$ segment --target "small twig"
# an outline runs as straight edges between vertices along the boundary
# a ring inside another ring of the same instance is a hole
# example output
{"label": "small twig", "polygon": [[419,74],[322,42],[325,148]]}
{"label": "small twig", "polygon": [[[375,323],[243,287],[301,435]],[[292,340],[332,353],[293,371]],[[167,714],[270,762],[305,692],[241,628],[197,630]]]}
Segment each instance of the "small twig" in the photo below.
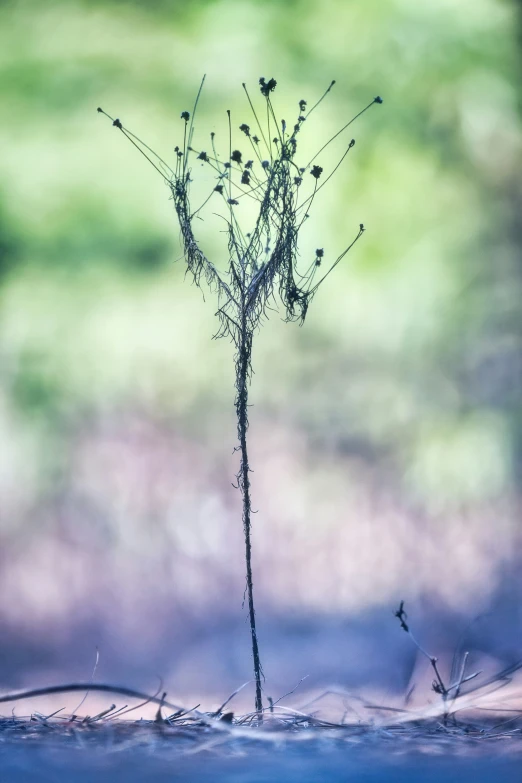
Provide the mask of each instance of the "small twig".
{"label": "small twig", "polygon": [[45,717],[46,720],[48,720],[54,717],[65,709],[66,708],[62,707],[50,714]]}
{"label": "small twig", "polygon": [[404,601],[402,600],[397,611],[394,612],[394,616],[398,619],[401,627],[409,636],[420,653],[428,659],[434,671],[436,679],[432,682],[432,689],[437,693],[441,695],[444,706],[444,720],[447,719],[446,703],[449,692],[442,679],[437,665],[438,659],[427,652],[419,643],[414,636],[407,622],[407,615],[404,608]]}
{"label": "small twig", "polygon": [[[92,673],[91,678],[91,684],[92,686],[97,669],[99,661],[99,650],[96,646],[96,655],[95,662]],[[90,690],[87,690],[83,698],[78,705],[73,711],[73,714],[77,714],[87,698]]]}
{"label": "small twig", "polygon": [[188,715],[189,713],[198,709],[201,703],[198,703],[194,708],[188,709],[181,709],[166,718],[166,722],[172,723]]}
{"label": "small twig", "polygon": [[300,680],[294,688],[285,694],[274,701],[271,699],[269,700],[270,704],[269,710],[273,713],[273,708],[277,705],[284,699],[293,694],[305,679],[306,679],[310,676],[305,674]]}
{"label": "small twig", "polygon": [[448,687],[448,693],[455,689],[457,694],[456,698],[460,693],[460,687],[464,684],[474,679],[478,676],[483,673],[482,670],[480,670],[463,678],[457,683]]}
{"label": "small twig", "polygon": [[[141,708],[141,707],[145,706],[158,697],[158,695],[161,691],[163,687],[163,681],[160,677],[159,685],[157,690],[152,697],[149,697],[135,706],[130,708],[126,705],[122,708],[119,717],[121,718],[122,715],[127,714]],[[113,715],[107,720],[111,720],[115,717]]]}
{"label": "small twig", "polygon": [[102,711],[96,715],[90,718],[89,719],[90,724],[91,723],[99,720],[105,717],[111,713],[115,710],[116,710],[116,705],[112,704],[110,707]]}
{"label": "small twig", "polygon": [[161,710],[165,702],[166,697],[168,692],[164,692],[161,698],[160,705],[159,703],[158,709],[155,716],[155,723],[164,723],[164,721]]}
{"label": "small twig", "polygon": [[[72,692],[80,692],[88,689],[92,691],[111,693],[115,693],[138,699],[145,699],[149,702],[165,706],[174,711],[176,711],[182,708],[175,704],[157,696],[150,696],[140,691],[125,687],[108,684],[80,683],[70,683],[68,684],[31,689],[9,693],[0,696],[0,703],[5,703],[43,696]],[[205,714],[194,710],[189,710],[202,721],[210,725],[215,725]]]}
{"label": "small twig", "polygon": [[239,688],[238,688],[228,697],[214,714],[217,718],[223,711],[225,707],[229,704],[236,695],[242,691],[245,687],[253,682],[253,680],[250,680],[242,684]]}

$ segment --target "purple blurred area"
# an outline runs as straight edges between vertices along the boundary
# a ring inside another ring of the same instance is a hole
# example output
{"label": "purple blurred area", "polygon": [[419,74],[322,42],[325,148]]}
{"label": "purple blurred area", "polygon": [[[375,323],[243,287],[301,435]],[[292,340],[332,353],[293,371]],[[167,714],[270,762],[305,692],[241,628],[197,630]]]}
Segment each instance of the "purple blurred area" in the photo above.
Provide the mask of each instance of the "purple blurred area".
{"label": "purple blurred area", "polygon": [[[4,689],[89,678],[98,649],[100,657],[96,680],[132,684],[155,692],[160,676],[173,699],[202,701],[209,709],[251,677],[248,620],[241,603],[244,587],[239,495],[231,484],[236,462],[225,442],[212,449],[179,433],[173,426],[136,413],[95,419],[75,432],[66,479],[43,506],[28,510],[24,536],[14,533],[3,548],[1,579],[2,644],[0,672]],[[339,458],[326,469],[304,443],[293,449],[293,433],[258,423],[252,426],[254,499],[261,510],[254,518],[255,590],[266,694],[277,698],[306,676],[302,691],[325,689],[332,684],[399,698],[419,676],[415,650],[392,615],[400,599],[405,599],[417,637],[448,666],[463,633],[474,662],[489,658],[502,664],[513,662],[520,650],[520,591],[517,542],[506,523],[517,508],[495,504],[432,519],[406,506],[358,456]],[[420,663],[420,698],[429,696],[428,668]],[[502,517],[508,532],[502,532],[498,518]]]}

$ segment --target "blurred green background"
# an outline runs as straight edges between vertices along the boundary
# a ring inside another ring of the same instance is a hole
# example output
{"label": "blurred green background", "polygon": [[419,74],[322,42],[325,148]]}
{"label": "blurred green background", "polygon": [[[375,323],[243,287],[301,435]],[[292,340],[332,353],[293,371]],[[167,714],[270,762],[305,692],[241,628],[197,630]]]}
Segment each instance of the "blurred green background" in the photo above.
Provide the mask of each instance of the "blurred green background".
{"label": "blurred green background", "polygon": [[[255,93],[259,76],[278,79],[274,101],[280,116],[294,117],[301,97],[313,104],[333,78],[338,83],[305,129],[304,151],[316,149],[378,93],[385,99],[352,126],[357,146],[321,195],[301,241],[303,260],[320,247],[335,258],[364,222],[368,231],[314,300],[303,329],[274,316],[256,337],[250,430],[255,508],[254,551],[260,634],[267,675],[286,683],[305,666],[340,679],[358,668],[338,652],[355,642],[352,621],[386,617],[357,636],[369,659],[380,660],[372,639],[396,639],[388,611],[403,597],[425,617],[463,618],[501,604],[502,633],[520,633],[520,615],[505,596],[516,594],[521,556],[519,495],[522,478],[522,344],[520,7],[509,0],[337,0],[61,1],[0,3],[0,439],[0,615],[3,631],[2,670],[6,683],[57,667],[78,671],[100,646],[108,670],[143,678],[157,667],[184,689],[215,691],[215,670],[234,685],[249,672],[248,634],[241,605],[244,584],[239,497],[231,485],[236,468],[232,346],[211,339],[216,327],[212,295],[205,301],[184,276],[176,221],[168,190],[154,171],[95,108],[99,105],[122,121],[169,161],[182,140],[181,110],[191,109],[202,75],[208,74],[197,117],[194,146],[204,148],[211,130],[226,140],[226,108],[239,123],[251,120],[240,83]],[[199,235],[217,264],[226,260],[221,239],[202,221]]]}

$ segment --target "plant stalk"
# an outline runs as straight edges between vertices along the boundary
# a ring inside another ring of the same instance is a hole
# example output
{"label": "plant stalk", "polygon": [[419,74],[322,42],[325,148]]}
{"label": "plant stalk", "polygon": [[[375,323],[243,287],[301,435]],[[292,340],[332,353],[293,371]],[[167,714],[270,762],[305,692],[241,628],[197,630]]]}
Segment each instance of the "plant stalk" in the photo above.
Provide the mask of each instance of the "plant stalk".
{"label": "plant stalk", "polygon": [[243,509],[242,516],[245,542],[246,588],[252,644],[255,684],[255,709],[261,720],[263,711],[261,682],[262,672],[256,628],[253,591],[253,583],[251,553],[251,508],[249,468],[247,444],[248,416],[248,384],[250,375],[252,348],[252,335],[247,326],[244,306],[241,321],[241,331],[236,368],[237,376],[237,389],[236,408],[241,459],[239,472],[237,477],[240,490],[242,495]]}

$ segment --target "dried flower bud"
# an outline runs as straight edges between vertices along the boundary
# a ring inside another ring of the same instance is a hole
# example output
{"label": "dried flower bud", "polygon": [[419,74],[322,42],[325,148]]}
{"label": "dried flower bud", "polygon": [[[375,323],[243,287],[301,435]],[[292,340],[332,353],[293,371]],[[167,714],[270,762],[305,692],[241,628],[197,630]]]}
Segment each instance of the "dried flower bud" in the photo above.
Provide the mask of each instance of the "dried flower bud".
{"label": "dried flower bud", "polygon": [[241,181],[242,184],[248,185],[250,182],[250,175],[248,171],[244,170],[242,174]]}
{"label": "dried flower bud", "polygon": [[322,248],[318,249],[316,249],[316,257],[319,258],[323,258],[324,256],[324,249]]}
{"label": "dried flower bud", "polygon": [[255,134],[252,138],[252,141],[257,144],[261,141],[260,140]]}
{"label": "dried flower bud", "polygon": [[322,173],[323,172],[323,168],[317,165],[314,165],[311,170],[311,175],[318,180]]}
{"label": "dried flower bud", "polygon": [[268,97],[270,92],[274,91],[277,84],[276,80],[272,78],[267,82],[264,77],[259,78],[260,89],[263,96]]}
{"label": "dried flower bud", "polygon": [[252,169],[253,163],[255,161],[251,160],[248,160],[245,164],[245,169]]}
{"label": "dried flower bud", "polygon": [[297,187],[298,186],[302,183],[302,178],[300,177],[294,177],[294,183]]}
{"label": "dried flower bud", "polygon": [[230,198],[228,200],[227,198],[227,203],[229,203],[231,205],[238,205],[239,202],[237,200]]}
{"label": "dried flower bud", "polygon": [[113,126],[118,127],[116,128],[122,129],[122,125],[120,120],[117,118],[112,122]]}
{"label": "dried flower bud", "polygon": [[219,184],[214,188],[214,192],[215,191],[221,194],[223,193],[223,185]]}
{"label": "dried flower bud", "polygon": [[303,99],[302,98],[299,102],[299,106],[301,114],[302,112],[303,114],[306,108],[307,102],[307,101]]}
{"label": "dried flower bud", "polygon": [[241,164],[242,160],[242,153],[238,150],[234,150],[231,156],[231,160],[239,164]]}
{"label": "dried flower bud", "polygon": [[383,103],[383,99],[379,96],[377,96],[374,100],[375,103],[381,104]]}
{"label": "dried flower bud", "polygon": [[247,124],[243,123],[243,124],[239,126],[239,128],[248,138],[250,135],[250,128]]}
{"label": "dried flower bud", "polygon": [[209,158],[206,152],[205,151],[201,151],[197,157],[197,159],[207,162],[209,161]]}
{"label": "dried flower bud", "polygon": [[263,160],[261,164],[264,169],[267,169],[271,166],[270,165],[269,161],[265,160]]}
{"label": "dried flower bud", "polygon": [[181,116],[181,120],[182,119],[186,122],[188,122],[190,118],[190,113],[187,111],[183,111],[180,116]]}

